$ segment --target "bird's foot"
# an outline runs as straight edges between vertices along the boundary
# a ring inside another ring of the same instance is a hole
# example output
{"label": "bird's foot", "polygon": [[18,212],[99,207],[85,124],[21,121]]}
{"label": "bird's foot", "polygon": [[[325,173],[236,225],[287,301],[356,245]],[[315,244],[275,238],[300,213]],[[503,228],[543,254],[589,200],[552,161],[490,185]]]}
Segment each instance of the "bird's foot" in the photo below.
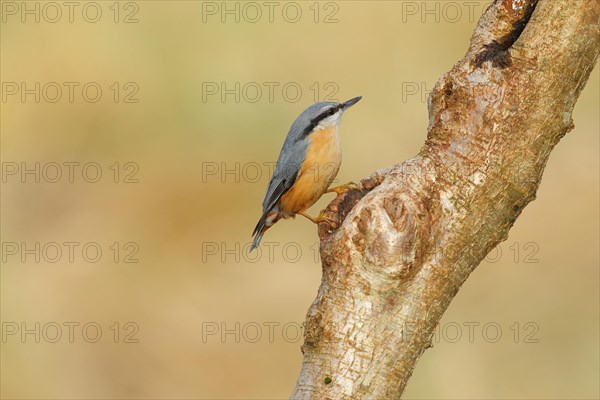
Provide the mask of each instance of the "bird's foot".
{"label": "bird's foot", "polygon": [[338,194],[338,195],[346,193],[353,190],[362,190],[362,187],[357,184],[353,182],[349,182],[345,184],[331,188],[330,188],[325,192],[329,193],[334,192]]}
{"label": "bird's foot", "polygon": [[316,224],[321,224],[319,223],[325,222],[331,225],[333,225],[337,224],[337,221],[326,215],[327,214],[326,210],[322,210],[324,211],[321,211],[318,217],[314,218],[307,214],[303,212],[299,212],[297,213],[305,217],[311,221]]}
{"label": "bird's foot", "polygon": [[336,227],[338,223],[337,219],[332,217],[327,214],[329,214],[327,210],[322,210],[317,218],[318,222],[325,222],[332,226]]}

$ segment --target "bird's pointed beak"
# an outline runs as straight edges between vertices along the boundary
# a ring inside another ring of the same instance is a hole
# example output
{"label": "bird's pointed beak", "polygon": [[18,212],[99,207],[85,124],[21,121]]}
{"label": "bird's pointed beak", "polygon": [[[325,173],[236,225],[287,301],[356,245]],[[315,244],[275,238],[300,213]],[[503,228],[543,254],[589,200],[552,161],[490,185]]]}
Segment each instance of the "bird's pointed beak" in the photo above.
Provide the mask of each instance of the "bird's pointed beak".
{"label": "bird's pointed beak", "polygon": [[342,109],[345,110],[347,109],[358,102],[360,99],[361,101],[362,96],[358,96],[358,97],[353,98],[342,103]]}

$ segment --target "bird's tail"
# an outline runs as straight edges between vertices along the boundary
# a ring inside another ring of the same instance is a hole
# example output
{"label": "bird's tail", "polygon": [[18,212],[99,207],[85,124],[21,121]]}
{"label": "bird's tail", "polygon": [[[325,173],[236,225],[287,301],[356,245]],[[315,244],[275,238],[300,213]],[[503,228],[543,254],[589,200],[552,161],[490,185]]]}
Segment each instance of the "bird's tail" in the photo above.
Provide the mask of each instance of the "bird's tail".
{"label": "bird's tail", "polygon": [[250,248],[250,252],[251,252],[256,248],[257,248],[261,240],[264,233],[268,228],[265,228],[262,232],[258,233],[254,238],[253,242]]}
{"label": "bird's tail", "polygon": [[267,211],[262,215],[255,228],[253,232],[254,239],[252,244],[250,248],[251,253],[259,244],[265,231],[269,229],[278,219],[278,211]]}

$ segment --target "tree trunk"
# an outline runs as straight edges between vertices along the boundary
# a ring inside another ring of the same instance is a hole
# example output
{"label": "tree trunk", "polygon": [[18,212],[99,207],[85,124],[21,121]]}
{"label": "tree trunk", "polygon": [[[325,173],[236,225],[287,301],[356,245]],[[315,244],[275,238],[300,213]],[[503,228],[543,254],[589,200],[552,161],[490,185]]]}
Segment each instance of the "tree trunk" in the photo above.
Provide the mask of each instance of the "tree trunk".
{"label": "tree trunk", "polygon": [[425,145],[415,158],[376,172],[361,182],[362,190],[353,190],[339,196],[326,209],[337,222],[333,227],[323,223],[319,227],[323,275],[318,294],[307,314],[301,374],[292,395],[293,399],[396,399],[400,397],[419,357],[430,346],[432,334],[442,315],[468,276],[491,250],[507,237],[509,230],[525,206],[534,199],[550,152],[557,143],[573,126],[571,115],[574,105],[596,62],[600,47],[600,0],[496,0],[488,8],[476,27],[467,55],[437,82],[429,98],[429,126]]}

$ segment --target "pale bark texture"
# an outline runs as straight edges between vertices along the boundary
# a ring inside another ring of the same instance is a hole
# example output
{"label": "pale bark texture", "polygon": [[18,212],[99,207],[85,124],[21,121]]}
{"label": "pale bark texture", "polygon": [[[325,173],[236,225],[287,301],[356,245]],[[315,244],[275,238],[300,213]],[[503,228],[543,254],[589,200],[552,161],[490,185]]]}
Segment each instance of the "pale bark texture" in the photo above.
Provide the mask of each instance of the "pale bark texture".
{"label": "pale bark texture", "polygon": [[418,359],[430,345],[432,334],[442,315],[468,276],[491,250],[507,237],[509,230],[525,206],[534,199],[551,150],[573,126],[571,114],[578,97],[596,63],[600,46],[600,0],[495,0],[478,22],[466,56],[437,82],[429,98],[429,125],[425,145],[415,158],[375,173],[361,182],[362,190],[353,190],[337,197],[328,207],[328,215],[339,222],[333,226],[323,223],[319,226],[323,275],[318,294],[307,314],[302,369],[292,399],[399,399]]}

